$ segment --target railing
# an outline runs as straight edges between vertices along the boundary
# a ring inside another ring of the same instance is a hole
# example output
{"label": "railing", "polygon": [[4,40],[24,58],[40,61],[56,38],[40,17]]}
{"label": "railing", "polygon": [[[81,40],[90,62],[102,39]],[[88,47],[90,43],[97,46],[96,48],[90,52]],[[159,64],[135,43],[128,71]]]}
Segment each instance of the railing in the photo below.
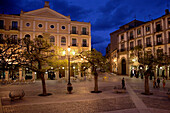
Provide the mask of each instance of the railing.
{"label": "railing", "polygon": [[152,47],[151,43],[146,43],[146,47]]}
{"label": "railing", "polygon": [[135,47],[130,47],[130,50],[133,50],[134,48]]}
{"label": "railing", "polygon": [[78,34],[78,31],[74,31],[72,30],[71,29],[70,34]]}
{"label": "railing", "polygon": [[134,38],[134,36],[129,36],[129,40],[135,39]]}
{"label": "railing", "polygon": [[0,26],[0,29],[5,29],[5,28],[4,24],[3,26]]}
{"label": "railing", "polygon": [[71,46],[73,46],[77,47],[78,45],[78,43],[72,43]]}
{"label": "railing", "polygon": [[121,52],[125,51],[125,49],[120,49],[120,53]]}
{"label": "railing", "polygon": [[162,45],[164,43],[162,41],[160,42],[155,43],[158,45]]}
{"label": "railing", "polygon": [[86,44],[82,44],[82,47],[88,47],[88,45]]}
{"label": "railing", "polygon": [[19,26],[15,27],[11,26],[9,26],[9,30],[19,30]]}
{"label": "railing", "polygon": [[162,26],[158,27],[157,26],[154,30],[154,32],[158,32],[162,31]]}
{"label": "railing", "polygon": [[82,30],[81,34],[84,35],[89,35],[89,33],[87,32],[83,32]]}

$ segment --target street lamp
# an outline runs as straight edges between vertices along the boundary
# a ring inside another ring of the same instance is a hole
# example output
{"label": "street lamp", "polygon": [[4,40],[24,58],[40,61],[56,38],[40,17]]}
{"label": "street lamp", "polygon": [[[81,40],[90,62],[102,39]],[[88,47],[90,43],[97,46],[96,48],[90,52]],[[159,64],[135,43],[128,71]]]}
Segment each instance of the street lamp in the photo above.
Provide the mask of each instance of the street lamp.
{"label": "street lamp", "polygon": [[70,50],[71,50],[69,45],[68,50],[68,68],[69,74],[68,79],[67,90],[70,95],[71,93],[71,92],[73,89],[72,85],[70,81]]}

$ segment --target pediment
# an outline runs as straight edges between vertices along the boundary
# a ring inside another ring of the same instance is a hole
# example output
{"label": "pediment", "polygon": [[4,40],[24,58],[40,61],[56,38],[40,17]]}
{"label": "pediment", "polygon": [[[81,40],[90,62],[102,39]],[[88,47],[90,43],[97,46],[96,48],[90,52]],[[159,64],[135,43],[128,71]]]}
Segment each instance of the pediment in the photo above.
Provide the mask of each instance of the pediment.
{"label": "pediment", "polygon": [[40,8],[42,9],[32,10],[34,11],[25,12],[23,15],[33,16],[40,17],[52,18],[59,19],[66,19],[70,20],[70,18],[59,13],[49,8]]}

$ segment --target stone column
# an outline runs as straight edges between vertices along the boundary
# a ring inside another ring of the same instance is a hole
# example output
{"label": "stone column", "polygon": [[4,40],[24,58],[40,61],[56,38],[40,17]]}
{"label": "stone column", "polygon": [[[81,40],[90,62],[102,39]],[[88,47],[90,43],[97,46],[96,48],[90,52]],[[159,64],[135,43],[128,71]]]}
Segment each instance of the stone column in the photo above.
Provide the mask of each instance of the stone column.
{"label": "stone column", "polygon": [[56,71],[55,74],[55,79],[59,79],[59,71]]}
{"label": "stone column", "polygon": [[23,68],[22,72],[23,70],[23,75],[22,73],[23,77],[22,75],[24,81],[25,79],[25,68]]}
{"label": "stone column", "polygon": [[48,78],[48,72],[45,72],[44,77],[46,81]]}
{"label": "stone column", "polygon": [[32,80],[35,80],[35,72],[32,71]]}
{"label": "stone column", "polygon": [[78,63],[78,78],[81,78],[81,63]]}
{"label": "stone column", "polygon": [[9,80],[9,72],[7,71],[5,71],[5,80]]}
{"label": "stone column", "polygon": [[19,80],[22,80],[22,68],[19,68]]}

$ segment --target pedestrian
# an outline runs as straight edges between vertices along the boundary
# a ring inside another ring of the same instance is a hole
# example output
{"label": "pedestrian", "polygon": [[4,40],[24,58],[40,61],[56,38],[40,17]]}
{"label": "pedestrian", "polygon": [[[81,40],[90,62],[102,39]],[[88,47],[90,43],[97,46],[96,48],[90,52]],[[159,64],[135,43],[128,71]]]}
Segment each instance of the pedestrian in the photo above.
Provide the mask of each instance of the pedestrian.
{"label": "pedestrian", "polygon": [[122,82],[122,89],[125,89],[125,81],[123,77]]}
{"label": "pedestrian", "polygon": [[157,82],[158,86],[156,87],[160,88],[160,79],[158,77]]}
{"label": "pedestrian", "polygon": [[153,88],[156,88],[156,78],[154,78],[153,84]]}
{"label": "pedestrian", "polygon": [[164,77],[162,81],[163,85],[163,88],[165,88],[165,79]]}

